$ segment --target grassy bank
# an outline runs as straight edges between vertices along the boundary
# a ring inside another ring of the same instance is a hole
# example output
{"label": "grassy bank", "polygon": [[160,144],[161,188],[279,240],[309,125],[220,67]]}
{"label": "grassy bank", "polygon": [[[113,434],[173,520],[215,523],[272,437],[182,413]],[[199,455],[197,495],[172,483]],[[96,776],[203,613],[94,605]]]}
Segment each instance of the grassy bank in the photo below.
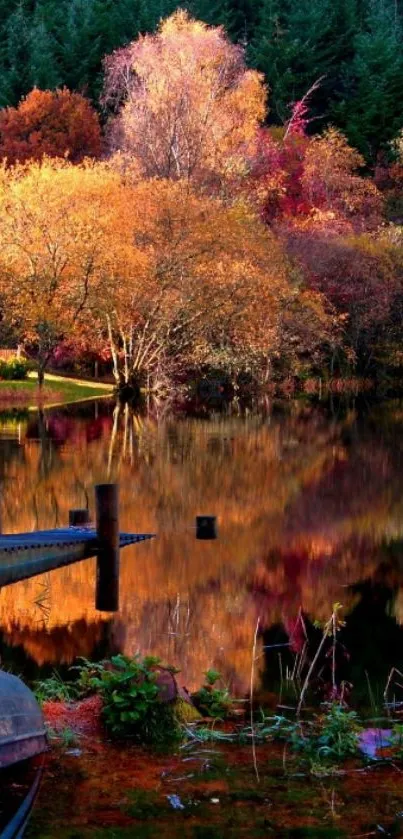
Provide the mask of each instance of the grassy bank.
{"label": "grassy bank", "polygon": [[40,390],[34,376],[22,381],[0,381],[0,410],[12,407],[27,407],[46,406],[69,403],[77,401],[110,395],[113,388],[109,385],[100,385],[96,383],[48,375],[45,379],[44,387]]}

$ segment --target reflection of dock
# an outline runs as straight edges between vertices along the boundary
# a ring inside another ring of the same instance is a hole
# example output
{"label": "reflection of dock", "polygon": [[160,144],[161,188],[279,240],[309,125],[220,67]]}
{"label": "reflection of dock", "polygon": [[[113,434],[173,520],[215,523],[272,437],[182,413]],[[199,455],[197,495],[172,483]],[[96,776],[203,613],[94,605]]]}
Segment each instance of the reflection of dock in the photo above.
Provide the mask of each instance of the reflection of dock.
{"label": "reflection of dock", "polygon": [[119,607],[119,558],[120,548],[153,538],[153,534],[121,533],[119,527],[118,498],[118,484],[98,484],[95,489],[96,515],[96,530],[89,523],[89,508],[71,510],[69,516],[70,527],[62,529],[40,531],[6,535],[0,535],[0,587],[24,579],[29,578],[74,562],[97,556],[96,593],[96,608],[102,611],[117,611]]}
{"label": "reflection of dock", "polygon": [[16,420],[10,419],[9,421],[0,421],[0,441],[13,442],[21,446],[22,441],[24,440],[28,425],[27,421]]}
{"label": "reflection of dock", "polygon": [[[66,528],[26,533],[0,536],[0,587],[5,585],[40,574],[49,570],[97,555],[99,551],[99,541],[95,530],[88,528]],[[119,538],[119,547],[121,548],[153,538],[151,534],[136,534],[120,533]]]}

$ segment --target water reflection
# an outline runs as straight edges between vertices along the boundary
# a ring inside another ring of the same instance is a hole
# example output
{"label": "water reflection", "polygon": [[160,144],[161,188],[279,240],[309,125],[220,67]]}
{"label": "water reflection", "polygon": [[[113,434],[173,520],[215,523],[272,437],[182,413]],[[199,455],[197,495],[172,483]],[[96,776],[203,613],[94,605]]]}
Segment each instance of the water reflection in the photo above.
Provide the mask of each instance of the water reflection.
{"label": "water reflection", "polygon": [[[258,615],[262,625],[261,648],[266,634],[289,629],[301,608],[310,621],[327,621],[335,602],[341,602],[348,617],[344,643],[353,653],[351,667],[372,668],[382,676],[390,662],[402,668],[403,578],[403,471],[403,403],[393,402],[361,411],[353,407],[339,413],[297,401],[264,413],[241,416],[213,415],[207,418],[140,416],[106,403],[27,417],[0,416],[0,474],[3,530],[9,532],[66,525],[70,508],[91,505],[93,484],[110,479],[119,481],[122,530],[159,533],[154,543],[137,545],[122,552],[120,610],[114,617],[94,610],[95,560],[88,560],[0,590],[0,625],[3,635],[2,660],[32,674],[40,667],[71,663],[78,655],[91,656],[117,650],[151,652],[181,667],[189,689],[199,683],[202,671],[212,666],[220,670],[236,692],[248,692],[252,639]],[[221,538],[215,542],[199,542],[194,539],[193,521],[197,513],[217,514]],[[262,653],[261,663],[274,673],[274,661]]]}

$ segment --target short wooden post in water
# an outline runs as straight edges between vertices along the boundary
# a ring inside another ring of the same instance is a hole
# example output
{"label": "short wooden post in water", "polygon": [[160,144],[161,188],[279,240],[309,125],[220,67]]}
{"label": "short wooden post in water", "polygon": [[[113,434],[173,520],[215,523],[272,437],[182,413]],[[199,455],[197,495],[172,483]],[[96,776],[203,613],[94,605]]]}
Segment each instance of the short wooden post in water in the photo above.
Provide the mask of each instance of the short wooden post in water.
{"label": "short wooden post in water", "polygon": [[96,527],[98,543],[96,593],[96,609],[103,611],[117,611],[119,607],[119,544],[120,538],[118,504],[118,484],[100,484],[95,487],[96,517]]}
{"label": "short wooden post in water", "polygon": [[203,540],[213,540],[217,539],[217,520],[215,516],[202,516],[198,515],[200,516],[196,516],[196,539]]}
{"label": "short wooden post in water", "polygon": [[86,507],[81,509],[73,509],[69,511],[69,526],[72,527],[87,526],[90,522],[90,516],[89,511]]}

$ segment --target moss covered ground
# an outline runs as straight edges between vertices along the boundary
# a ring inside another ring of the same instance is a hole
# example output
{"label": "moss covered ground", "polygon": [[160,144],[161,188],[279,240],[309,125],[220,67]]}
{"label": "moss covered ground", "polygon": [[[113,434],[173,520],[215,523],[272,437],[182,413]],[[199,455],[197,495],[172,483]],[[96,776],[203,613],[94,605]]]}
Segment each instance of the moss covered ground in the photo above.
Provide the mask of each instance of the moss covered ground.
{"label": "moss covered ground", "polygon": [[129,837],[168,839],[183,837],[191,839],[225,839],[235,837],[294,839],[338,839],[377,835],[402,836],[403,789],[400,772],[389,766],[376,766],[361,769],[354,765],[344,766],[342,772],[320,778],[304,775],[289,754],[284,761],[283,747],[273,743],[257,748],[259,781],[256,777],[250,747],[224,746],[209,748],[177,749],[174,754],[153,753],[140,747],[111,744],[102,737],[78,737],[75,747],[55,747],[49,756],[47,771],[27,834],[27,839],[125,839]]}

